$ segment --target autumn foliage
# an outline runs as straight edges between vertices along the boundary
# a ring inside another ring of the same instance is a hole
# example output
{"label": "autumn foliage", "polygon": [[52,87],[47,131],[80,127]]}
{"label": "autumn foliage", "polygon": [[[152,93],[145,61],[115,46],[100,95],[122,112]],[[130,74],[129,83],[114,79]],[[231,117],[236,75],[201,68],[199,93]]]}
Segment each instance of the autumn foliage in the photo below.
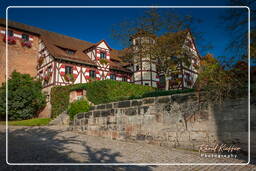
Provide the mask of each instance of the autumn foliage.
{"label": "autumn foliage", "polygon": [[232,68],[224,69],[224,68],[217,59],[214,58],[212,54],[206,54],[200,62],[200,68],[198,81],[197,86],[197,90],[202,91],[200,90],[205,90],[206,94],[213,100],[215,100],[220,102],[224,101],[222,100],[227,97],[242,96],[246,90],[248,75],[247,70],[248,72],[248,66],[246,62],[242,61],[237,62]]}

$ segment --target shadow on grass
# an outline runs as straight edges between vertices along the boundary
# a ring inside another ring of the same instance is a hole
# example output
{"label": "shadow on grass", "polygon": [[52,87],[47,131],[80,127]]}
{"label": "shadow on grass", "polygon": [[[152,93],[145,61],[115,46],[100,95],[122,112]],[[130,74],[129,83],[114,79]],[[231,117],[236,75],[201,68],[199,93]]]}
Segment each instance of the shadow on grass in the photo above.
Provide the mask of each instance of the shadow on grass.
{"label": "shadow on grass", "polygon": [[[66,130],[62,130],[50,129],[46,127],[29,127],[24,127],[22,128],[9,130],[8,141],[8,162],[11,163],[119,163],[116,157],[120,157],[123,155],[118,152],[112,152],[111,149],[104,148],[100,149],[94,149],[86,144],[85,142],[83,143],[76,137],[78,136],[63,137],[57,134],[59,134]],[[152,169],[147,166],[35,166],[8,166],[5,162],[5,133],[1,125],[0,138],[0,153],[1,161],[0,170],[10,169],[11,170],[19,168],[18,170],[55,170],[53,171],[60,170],[105,170],[120,170],[124,171],[129,170],[134,170],[151,171]],[[76,148],[76,150],[72,149]]]}

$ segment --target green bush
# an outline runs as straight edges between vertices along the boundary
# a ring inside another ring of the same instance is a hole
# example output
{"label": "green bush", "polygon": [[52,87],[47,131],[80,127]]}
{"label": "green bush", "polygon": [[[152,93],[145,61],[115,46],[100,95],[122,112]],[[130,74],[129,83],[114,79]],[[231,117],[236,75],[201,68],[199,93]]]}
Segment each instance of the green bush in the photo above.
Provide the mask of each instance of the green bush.
{"label": "green bush", "polygon": [[[42,86],[40,81],[34,80],[34,78],[27,74],[22,74],[15,71],[11,74],[10,80],[9,78],[8,83],[8,116],[9,120],[18,120],[29,119],[38,115],[41,109],[45,106],[46,102],[46,97],[42,92]],[[4,83],[0,89],[0,115],[5,115],[6,105],[5,107],[6,101],[5,102],[6,97],[5,94],[6,84]]]}
{"label": "green bush", "polygon": [[74,116],[79,113],[82,112],[88,112],[90,107],[89,102],[88,104],[87,100],[85,100],[81,99],[83,100],[78,100],[70,104],[69,109],[68,107],[68,112],[67,112],[69,115],[71,120],[73,120]]}

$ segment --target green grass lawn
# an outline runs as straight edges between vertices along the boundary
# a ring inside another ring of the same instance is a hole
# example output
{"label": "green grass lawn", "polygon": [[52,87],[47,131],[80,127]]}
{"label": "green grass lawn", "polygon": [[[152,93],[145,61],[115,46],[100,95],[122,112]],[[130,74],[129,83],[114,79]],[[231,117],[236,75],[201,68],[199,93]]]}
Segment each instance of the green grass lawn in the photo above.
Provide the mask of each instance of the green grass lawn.
{"label": "green grass lawn", "polygon": [[[8,125],[17,126],[39,126],[48,125],[48,124],[51,120],[51,118],[36,118],[34,119],[25,120],[17,121],[8,121]],[[0,121],[1,126],[2,125],[4,125],[7,123],[4,121]]]}

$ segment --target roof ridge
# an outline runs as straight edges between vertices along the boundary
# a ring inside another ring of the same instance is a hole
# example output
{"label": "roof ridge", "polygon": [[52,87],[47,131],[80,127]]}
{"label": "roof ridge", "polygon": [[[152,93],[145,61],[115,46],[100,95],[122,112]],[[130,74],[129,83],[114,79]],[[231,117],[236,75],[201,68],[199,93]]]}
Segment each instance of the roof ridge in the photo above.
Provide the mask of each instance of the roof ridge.
{"label": "roof ridge", "polygon": [[[48,34],[48,33],[52,34],[56,34],[56,35],[65,37],[80,40],[78,41],[83,41],[87,43],[94,44],[96,44],[85,40],[83,40],[78,38],[63,34],[52,31],[46,30],[48,29],[43,29],[38,27],[26,24],[19,22],[18,22],[11,20],[7,20],[12,23],[9,24],[10,27],[17,27],[17,29],[20,29],[26,31],[32,32],[41,35],[39,36],[43,36],[43,34]],[[16,26],[12,26],[15,24],[21,25],[25,27],[29,27],[31,29],[37,30],[33,32],[32,30],[26,30],[26,28],[20,28]],[[5,25],[6,21],[6,19],[2,18],[0,18],[0,25]]]}

